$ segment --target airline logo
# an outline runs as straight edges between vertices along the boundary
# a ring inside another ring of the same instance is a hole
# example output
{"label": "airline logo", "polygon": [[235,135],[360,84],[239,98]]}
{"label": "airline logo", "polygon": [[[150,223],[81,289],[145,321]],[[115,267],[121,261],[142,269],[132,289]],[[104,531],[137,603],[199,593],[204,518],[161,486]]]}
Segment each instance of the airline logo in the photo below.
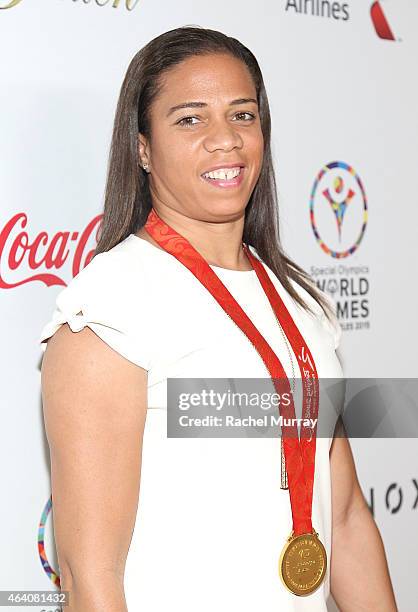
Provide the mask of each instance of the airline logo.
{"label": "airline logo", "polygon": [[386,40],[390,40],[394,41],[396,38],[393,32],[386,16],[381,5],[381,0],[373,2],[370,10],[371,18],[373,24],[378,37]]}

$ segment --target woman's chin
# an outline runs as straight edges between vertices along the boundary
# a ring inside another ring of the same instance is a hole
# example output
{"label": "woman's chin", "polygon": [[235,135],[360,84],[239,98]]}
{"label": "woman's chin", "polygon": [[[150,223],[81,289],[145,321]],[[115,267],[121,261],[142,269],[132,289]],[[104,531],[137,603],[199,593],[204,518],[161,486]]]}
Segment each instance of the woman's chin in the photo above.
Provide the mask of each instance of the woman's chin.
{"label": "woman's chin", "polygon": [[232,221],[234,218],[239,219],[245,212],[246,205],[247,201],[242,201],[242,199],[236,200],[229,199],[229,201],[226,201],[221,198],[215,198],[212,205],[207,199],[201,209],[213,217],[216,217],[216,221]]}

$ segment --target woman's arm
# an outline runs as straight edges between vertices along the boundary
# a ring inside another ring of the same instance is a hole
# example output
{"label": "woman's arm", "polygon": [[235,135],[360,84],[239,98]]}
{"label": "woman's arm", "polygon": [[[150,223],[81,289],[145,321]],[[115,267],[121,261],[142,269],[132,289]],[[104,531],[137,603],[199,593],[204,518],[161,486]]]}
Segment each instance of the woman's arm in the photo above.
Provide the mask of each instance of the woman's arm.
{"label": "woman's arm", "polygon": [[379,531],[362,492],[358,481],[350,445],[340,422],[338,430],[340,434],[334,437],[330,451],[332,498],[332,546],[330,575],[331,579],[331,592],[341,612],[398,612],[390,578],[383,544]]}
{"label": "woman's arm", "polygon": [[54,533],[60,571],[61,589],[70,591],[67,612],[123,612],[127,610],[123,584],[125,564],[135,522],[139,493],[143,430],[145,424],[147,400],[147,372],[126,359],[107,345],[87,327],[74,334],[67,325],[63,325],[49,340],[42,363],[41,380],[45,427],[50,449]]}

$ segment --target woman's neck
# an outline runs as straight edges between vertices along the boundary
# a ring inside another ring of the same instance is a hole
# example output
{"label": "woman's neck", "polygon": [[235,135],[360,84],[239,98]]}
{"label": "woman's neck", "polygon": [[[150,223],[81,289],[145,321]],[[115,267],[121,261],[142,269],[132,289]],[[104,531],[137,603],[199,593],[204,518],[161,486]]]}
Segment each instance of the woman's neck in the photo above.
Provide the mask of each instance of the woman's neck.
{"label": "woman's neck", "polygon": [[[191,218],[166,207],[162,209],[159,207],[154,209],[160,218],[177,232],[186,238],[207,262],[208,264],[238,271],[252,270],[251,264],[245,255],[242,248],[242,239],[244,219],[243,215],[239,218],[228,222],[220,223],[203,221]],[[143,227],[137,232],[137,236],[150,242],[155,246],[161,248],[158,244]]]}

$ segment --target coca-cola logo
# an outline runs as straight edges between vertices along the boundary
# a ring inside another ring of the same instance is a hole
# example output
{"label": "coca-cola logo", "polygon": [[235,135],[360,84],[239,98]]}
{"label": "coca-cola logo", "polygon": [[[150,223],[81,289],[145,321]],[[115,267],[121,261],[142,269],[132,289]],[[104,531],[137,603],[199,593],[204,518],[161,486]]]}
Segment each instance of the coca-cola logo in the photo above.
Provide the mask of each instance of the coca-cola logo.
{"label": "coca-cola logo", "polygon": [[[18,213],[6,223],[0,234],[0,289],[11,289],[32,281],[40,281],[49,287],[55,285],[66,286],[62,273],[64,267],[71,260],[71,273],[74,278],[92,259],[97,241],[97,233],[102,216],[101,214],[92,219],[83,232],[59,231],[51,236],[46,231],[42,231],[32,239],[25,230],[28,220],[26,213]],[[26,275],[19,273],[25,269]]]}

